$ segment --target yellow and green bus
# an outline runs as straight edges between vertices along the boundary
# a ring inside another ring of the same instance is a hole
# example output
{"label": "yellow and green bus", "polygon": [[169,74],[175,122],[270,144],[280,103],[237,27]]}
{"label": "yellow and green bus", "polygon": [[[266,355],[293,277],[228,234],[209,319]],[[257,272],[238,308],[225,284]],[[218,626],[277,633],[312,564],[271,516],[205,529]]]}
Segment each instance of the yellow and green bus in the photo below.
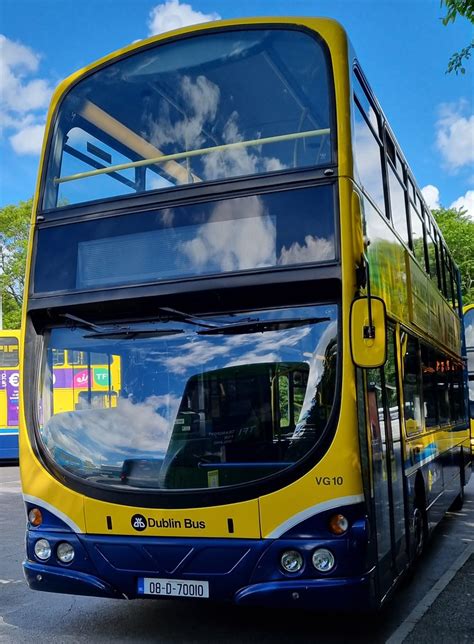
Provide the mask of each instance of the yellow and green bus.
{"label": "yellow and green bus", "polygon": [[18,461],[18,434],[19,402],[20,360],[20,352],[19,348],[20,334],[19,330],[0,330],[0,461]]}
{"label": "yellow and green bus", "polygon": [[[471,469],[458,271],[343,29],[333,20],[309,18],[261,18],[218,22],[185,28],[130,45],[71,76],[55,90],[47,122],[32,222],[23,341],[24,361],[20,439],[22,486],[28,517],[25,574],[31,589],[122,598],[190,597],[241,604],[352,610],[381,607],[422,550],[427,538],[449,507],[460,507]],[[93,356],[116,374],[107,378],[108,404],[94,405],[90,377],[79,400],[59,404],[54,382],[53,362],[61,352]]]}
{"label": "yellow and green bus", "polygon": [[471,445],[473,453],[474,451],[474,304],[464,306],[464,323],[467,358],[469,402],[471,435]]}

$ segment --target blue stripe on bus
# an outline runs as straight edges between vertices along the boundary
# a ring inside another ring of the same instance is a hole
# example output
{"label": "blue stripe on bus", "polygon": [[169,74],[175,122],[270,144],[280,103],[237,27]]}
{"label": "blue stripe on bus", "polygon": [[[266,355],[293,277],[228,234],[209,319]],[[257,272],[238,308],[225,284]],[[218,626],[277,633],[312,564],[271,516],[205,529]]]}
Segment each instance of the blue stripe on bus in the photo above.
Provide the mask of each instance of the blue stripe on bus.
{"label": "blue stripe on bus", "polygon": [[18,431],[6,430],[0,427],[0,460],[18,459],[19,455],[18,438]]}

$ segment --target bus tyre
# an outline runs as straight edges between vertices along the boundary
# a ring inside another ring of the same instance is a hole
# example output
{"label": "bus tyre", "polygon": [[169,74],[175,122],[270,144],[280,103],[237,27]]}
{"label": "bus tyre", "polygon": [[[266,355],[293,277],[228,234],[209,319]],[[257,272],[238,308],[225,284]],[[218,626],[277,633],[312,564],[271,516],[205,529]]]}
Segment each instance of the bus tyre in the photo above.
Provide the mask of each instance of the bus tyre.
{"label": "bus tyre", "polygon": [[449,510],[454,512],[458,512],[462,509],[464,501],[465,496],[464,492],[464,488],[462,485],[460,493],[458,495],[454,500],[449,509]]}
{"label": "bus tyre", "polygon": [[418,558],[424,550],[427,534],[426,517],[426,513],[422,507],[416,501],[415,504],[412,521],[413,522],[414,544],[414,558]]}

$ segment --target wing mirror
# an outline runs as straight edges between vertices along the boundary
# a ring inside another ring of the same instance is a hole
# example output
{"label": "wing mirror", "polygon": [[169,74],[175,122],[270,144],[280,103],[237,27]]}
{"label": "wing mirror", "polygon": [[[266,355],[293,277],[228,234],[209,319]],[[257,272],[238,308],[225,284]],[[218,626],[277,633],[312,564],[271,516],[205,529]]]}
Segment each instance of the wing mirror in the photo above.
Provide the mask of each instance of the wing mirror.
{"label": "wing mirror", "polygon": [[360,368],[373,368],[380,367],[385,364],[387,355],[386,326],[386,309],[384,301],[377,297],[362,297],[353,301],[351,308],[350,321],[350,336],[352,360]]}

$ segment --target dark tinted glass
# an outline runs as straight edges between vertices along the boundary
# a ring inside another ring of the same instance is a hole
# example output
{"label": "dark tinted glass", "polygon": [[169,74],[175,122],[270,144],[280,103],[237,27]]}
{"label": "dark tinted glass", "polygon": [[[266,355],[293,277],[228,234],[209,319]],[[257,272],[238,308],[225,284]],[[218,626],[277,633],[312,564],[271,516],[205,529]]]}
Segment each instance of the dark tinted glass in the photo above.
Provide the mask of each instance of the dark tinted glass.
{"label": "dark tinted glass", "polygon": [[421,385],[421,368],[418,341],[406,334],[402,334],[402,346],[404,366],[403,377],[404,407],[405,420],[407,435],[421,431],[423,426],[422,422]]}
{"label": "dark tinted glass", "polygon": [[421,353],[422,357],[423,398],[424,406],[424,412],[426,427],[430,427],[438,424],[437,393],[437,360],[434,351],[423,345]]}
{"label": "dark tinted glass", "polygon": [[34,288],[36,292],[79,290],[188,277],[334,260],[336,256],[333,192],[331,185],[314,188],[280,192],[163,209],[46,228],[39,231]]}
{"label": "dark tinted glass", "polygon": [[230,31],[196,36],[150,47],[104,67],[78,83],[63,100],[56,122],[45,189],[44,209],[93,200],[233,177],[328,164],[332,159],[330,77],[323,47],[316,38],[296,30],[272,29]]}
{"label": "dark tinted glass", "polygon": [[467,411],[466,409],[464,393],[464,377],[463,368],[461,364],[452,363],[451,368],[451,393],[450,397],[451,405],[451,417],[453,421],[465,420]]}

